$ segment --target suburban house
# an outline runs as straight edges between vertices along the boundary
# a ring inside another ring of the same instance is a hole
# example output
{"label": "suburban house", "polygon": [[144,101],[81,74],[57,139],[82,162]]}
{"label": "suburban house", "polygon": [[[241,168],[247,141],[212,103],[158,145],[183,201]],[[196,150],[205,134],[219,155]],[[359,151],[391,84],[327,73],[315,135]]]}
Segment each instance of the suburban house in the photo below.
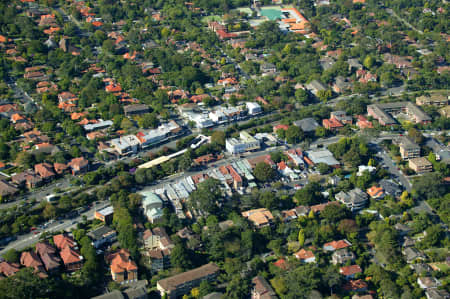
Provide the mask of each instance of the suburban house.
{"label": "suburban house", "polygon": [[346,291],[349,292],[363,292],[367,291],[368,287],[368,285],[364,280],[360,279],[356,280],[350,280],[344,284],[342,288]]}
{"label": "suburban house", "polygon": [[72,237],[67,235],[68,234],[61,234],[53,236],[53,242],[58,249],[61,250],[66,247],[70,247],[75,248],[77,247],[77,243],[74,241]]}
{"label": "suburban house", "polygon": [[20,264],[24,266],[25,267],[29,267],[34,268],[35,272],[36,273],[41,277],[47,277],[44,267],[41,261],[36,253],[32,251],[23,251],[21,255],[20,260]]}
{"label": "suburban house", "polygon": [[150,110],[148,106],[144,104],[134,104],[136,105],[132,105],[124,106],[123,109],[126,116],[138,115],[148,113],[150,112]]}
{"label": "suburban house", "polygon": [[67,165],[71,168],[72,172],[72,175],[78,175],[82,173],[84,173],[88,171],[89,163],[90,162],[83,157],[79,157],[77,158],[73,158]]}
{"label": "suburban house", "polygon": [[355,259],[355,254],[349,250],[345,248],[343,249],[338,250],[334,252],[333,252],[331,261],[334,265],[341,264],[345,264],[348,262],[353,262]]}
{"label": "suburban house", "polygon": [[433,277],[419,277],[417,280],[417,282],[420,288],[425,289],[431,289],[436,288],[442,285],[442,284],[437,278]]}
{"label": "suburban house", "polygon": [[319,91],[323,91],[327,90],[327,88],[324,84],[317,80],[314,80],[309,83],[305,85],[306,89],[310,91],[310,92],[316,96],[317,96]]}
{"label": "suburban house", "polygon": [[253,225],[257,228],[261,228],[265,226],[269,226],[271,225],[274,218],[271,212],[268,210],[264,208],[259,208],[261,209],[256,209],[243,212],[242,211],[242,216],[246,218],[253,223]]}
{"label": "suburban house", "polygon": [[107,226],[102,226],[100,227],[95,229],[91,231],[87,234],[91,239],[92,241],[92,245],[97,249],[103,245],[112,243],[117,240],[117,235],[116,231]]}
{"label": "suburban house", "polygon": [[3,276],[7,277],[15,275],[20,269],[20,265],[15,263],[11,263],[4,261],[0,263],[0,272]]}
{"label": "suburban house", "polygon": [[[26,171],[16,174],[11,177],[11,181],[15,184],[20,187],[24,186],[28,189],[32,189],[40,186],[43,184],[43,180],[39,175],[35,174],[33,170],[26,170]],[[4,189],[7,190],[9,189]]]}
{"label": "suburban house", "polygon": [[312,263],[316,261],[316,260],[315,256],[313,252],[309,250],[302,249],[293,255],[301,261],[305,263]]}
{"label": "suburban house", "polygon": [[65,246],[60,252],[60,255],[62,260],[64,264],[65,269],[70,272],[80,270],[82,266],[83,262],[83,256],[82,256],[74,249],[69,246]]}
{"label": "suburban house", "polygon": [[341,191],[335,195],[336,200],[344,204],[349,209],[352,211],[357,211],[362,209],[366,204],[368,200],[368,195],[360,189],[358,188],[354,188],[356,189],[353,189],[348,192]]}
{"label": "suburban house", "polygon": [[334,251],[352,246],[352,244],[348,241],[344,239],[345,240],[334,241],[327,243],[326,242],[323,246],[323,249],[326,251]]}
{"label": "suburban house", "polygon": [[157,288],[160,293],[162,297],[166,294],[168,299],[174,299],[186,294],[193,288],[199,286],[202,281],[206,281],[211,282],[218,276],[220,269],[215,263],[210,263],[199,267],[164,279],[157,281]]}
{"label": "suburban house", "polygon": [[382,187],[378,187],[374,185],[366,190],[367,193],[371,198],[376,199],[382,199],[385,195],[384,191]]}
{"label": "suburban house", "polygon": [[110,268],[111,273],[113,281],[121,284],[133,282],[137,281],[138,277],[138,268],[135,262],[131,260],[130,254],[126,249],[122,249],[119,251],[114,253],[107,257],[107,260],[111,263]]}
{"label": "suburban house", "polygon": [[251,292],[251,299],[274,299],[278,298],[275,292],[265,278],[261,276],[257,276],[252,279],[252,284],[253,286]]}
{"label": "suburban house", "polygon": [[51,164],[47,163],[40,163],[35,165],[35,171],[41,178],[45,180],[49,180],[53,179],[56,175],[53,171],[53,167]]}
{"label": "suburban house", "polygon": [[339,268],[339,273],[343,275],[347,279],[351,279],[355,278],[355,275],[363,272],[359,265],[352,265],[350,266],[344,266]]}
{"label": "suburban house", "polygon": [[47,272],[50,273],[56,272],[60,269],[61,261],[60,257],[57,254],[57,253],[56,249],[47,242],[40,242],[36,244],[36,252],[40,257],[42,261]]}
{"label": "suburban house", "polygon": [[2,180],[0,180],[0,196],[5,197],[10,196],[15,194],[19,191],[18,189],[7,182]]}

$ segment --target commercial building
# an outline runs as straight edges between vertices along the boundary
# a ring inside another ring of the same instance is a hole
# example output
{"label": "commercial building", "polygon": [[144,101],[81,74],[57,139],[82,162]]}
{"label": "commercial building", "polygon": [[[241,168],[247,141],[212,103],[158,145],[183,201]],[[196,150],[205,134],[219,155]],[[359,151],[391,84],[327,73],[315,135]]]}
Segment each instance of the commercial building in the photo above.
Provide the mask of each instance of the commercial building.
{"label": "commercial building", "polygon": [[113,206],[108,206],[100,210],[94,212],[94,218],[106,223],[110,223],[112,221],[114,210]]}
{"label": "commercial building", "polygon": [[254,115],[258,114],[262,112],[262,108],[261,107],[258,103],[254,102],[246,102],[246,106],[248,110],[248,114],[250,115]]}
{"label": "commercial building", "polygon": [[119,138],[114,139],[110,141],[113,148],[121,155],[127,155],[131,153],[137,153],[140,143],[138,138],[134,135],[125,135],[127,136],[122,136]]}
{"label": "commercial building", "polygon": [[420,157],[416,158],[413,158],[409,160],[409,164],[408,166],[418,174],[420,174],[430,172],[432,171],[432,163],[429,161],[424,157]]}
{"label": "commercial building", "polygon": [[367,106],[367,113],[374,118],[377,119],[380,124],[384,126],[388,125],[392,125],[396,124],[395,116],[401,113],[406,114],[410,119],[412,121],[416,123],[426,124],[431,122],[432,119],[425,113],[412,103],[404,101],[406,102],[396,102],[381,104],[374,104]]}
{"label": "commercial building", "polygon": [[199,286],[202,281],[206,281],[210,282],[214,280],[218,275],[220,269],[215,263],[210,263],[186,272],[164,279],[157,281],[157,288],[160,293],[162,297],[166,294],[168,299],[174,299],[180,297],[185,294],[189,292],[193,288]]}
{"label": "commercial building", "polygon": [[256,139],[247,132],[246,131],[242,131],[239,138],[230,138],[226,140],[226,147],[227,151],[233,154],[237,154],[242,153],[248,151],[256,150],[260,148],[260,144],[259,140]]}
{"label": "commercial building", "polygon": [[171,121],[165,124],[161,124],[158,128],[151,130],[147,132],[140,132],[136,134],[138,140],[141,147],[145,148],[163,141],[169,137],[177,134],[183,130],[175,121],[171,120]]}
{"label": "commercial building", "polygon": [[329,150],[325,149],[320,149],[322,150],[318,150],[306,151],[307,156],[314,166],[320,163],[324,163],[330,166],[336,168],[340,166],[339,162],[335,159],[333,155]]}
{"label": "commercial building", "polygon": [[420,146],[415,143],[408,138],[406,137],[402,137],[399,141],[399,147],[401,156],[403,160],[408,160],[412,158],[416,158],[420,156]]}

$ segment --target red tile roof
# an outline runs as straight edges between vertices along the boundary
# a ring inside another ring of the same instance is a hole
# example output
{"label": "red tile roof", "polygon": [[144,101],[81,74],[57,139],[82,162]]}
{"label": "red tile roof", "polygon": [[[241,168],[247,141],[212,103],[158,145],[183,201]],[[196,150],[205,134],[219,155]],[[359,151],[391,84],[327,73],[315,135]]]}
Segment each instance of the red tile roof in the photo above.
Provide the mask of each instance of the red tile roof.
{"label": "red tile roof", "polygon": [[300,260],[304,260],[312,258],[316,257],[315,256],[313,252],[308,250],[302,249],[301,250],[294,254],[296,258]]}
{"label": "red tile roof", "polygon": [[83,257],[76,251],[68,246],[66,246],[60,251],[60,255],[65,265],[68,265],[81,262],[83,259]]}
{"label": "red tile roof", "polygon": [[336,250],[348,247],[352,246],[351,245],[348,241],[344,240],[340,240],[338,241],[334,241],[327,243],[324,244],[324,247],[328,247],[329,246],[335,249]]}
{"label": "red tile roof", "polygon": [[35,165],[35,172],[39,174],[42,178],[50,178],[56,175],[55,174],[53,171],[53,167],[51,164],[47,163],[41,163]]}
{"label": "red tile roof", "polygon": [[362,273],[362,270],[359,265],[352,265],[350,266],[346,266],[340,267],[339,272],[344,275],[346,276],[350,276],[358,273]]}
{"label": "red tile roof", "polygon": [[56,247],[61,250],[62,249],[66,247],[74,247],[77,245],[73,238],[64,234],[61,234],[53,236],[53,240]]}
{"label": "red tile roof", "polygon": [[21,266],[15,263],[10,263],[5,261],[0,263],[0,273],[7,277],[11,276],[18,272],[20,267]]}
{"label": "red tile roof", "polygon": [[113,259],[112,259],[110,268],[113,273],[122,273],[126,271],[128,272],[131,271],[135,271],[139,270],[135,262],[131,260],[130,254],[126,251],[122,251],[117,253]]}

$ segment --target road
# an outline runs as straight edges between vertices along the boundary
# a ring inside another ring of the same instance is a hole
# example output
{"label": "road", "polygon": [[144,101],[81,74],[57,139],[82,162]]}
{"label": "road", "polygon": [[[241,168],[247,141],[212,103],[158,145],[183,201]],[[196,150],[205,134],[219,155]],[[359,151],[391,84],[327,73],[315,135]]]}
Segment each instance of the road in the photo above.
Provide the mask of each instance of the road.
{"label": "road", "polygon": [[88,220],[94,219],[94,211],[110,205],[109,201],[99,203],[98,205],[93,205],[92,208],[75,218],[71,219],[63,220],[62,223],[60,221],[56,221],[44,229],[38,229],[34,232],[23,235],[18,236],[16,240],[11,242],[5,247],[0,251],[1,256],[7,251],[11,249],[21,250],[30,246],[34,244],[39,241],[39,238],[43,232],[51,233],[61,231],[69,231],[79,223],[83,221],[83,216],[86,216]]}
{"label": "road", "polygon": [[398,19],[398,20],[402,22],[411,29],[421,34],[423,34],[423,31],[419,30],[412,25],[403,18],[397,15],[392,9],[388,8],[387,7],[386,12],[389,14],[393,16]]}

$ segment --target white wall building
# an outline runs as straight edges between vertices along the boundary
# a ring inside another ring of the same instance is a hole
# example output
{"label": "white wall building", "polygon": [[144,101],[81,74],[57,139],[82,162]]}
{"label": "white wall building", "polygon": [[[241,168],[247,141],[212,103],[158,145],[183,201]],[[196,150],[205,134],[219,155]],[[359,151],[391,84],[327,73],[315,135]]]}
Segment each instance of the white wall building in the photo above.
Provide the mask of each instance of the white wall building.
{"label": "white wall building", "polygon": [[255,150],[260,148],[260,144],[259,140],[258,140],[245,131],[242,131],[239,138],[230,138],[226,140],[226,147],[227,151],[233,154],[237,154],[242,153],[248,151]]}

